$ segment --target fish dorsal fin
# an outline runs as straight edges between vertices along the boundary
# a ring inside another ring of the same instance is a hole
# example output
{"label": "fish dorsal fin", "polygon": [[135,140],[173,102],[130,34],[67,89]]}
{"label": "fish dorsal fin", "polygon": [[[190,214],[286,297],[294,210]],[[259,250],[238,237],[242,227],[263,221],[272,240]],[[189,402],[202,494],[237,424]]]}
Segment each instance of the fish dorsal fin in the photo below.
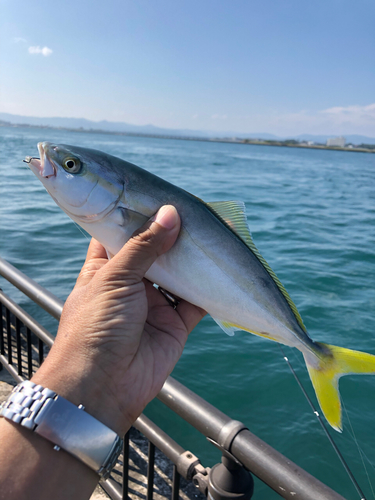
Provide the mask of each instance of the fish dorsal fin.
{"label": "fish dorsal fin", "polygon": [[247,224],[247,220],[245,212],[245,206],[243,202],[235,201],[225,201],[223,202],[213,202],[207,203],[208,207],[221,219],[225,222],[227,226],[243,240],[248,245],[248,240],[252,240],[250,232]]}
{"label": "fish dorsal fin", "polygon": [[297,308],[284,287],[274,272],[266,261],[262,256],[254,243],[249,229],[247,223],[247,219],[245,211],[245,205],[243,202],[233,201],[226,201],[222,202],[210,202],[206,204],[210,210],[220,220],[241,239],[258,259],[271,277],[284,297],[292,311],[299,325],[305,333],[307,332]]}

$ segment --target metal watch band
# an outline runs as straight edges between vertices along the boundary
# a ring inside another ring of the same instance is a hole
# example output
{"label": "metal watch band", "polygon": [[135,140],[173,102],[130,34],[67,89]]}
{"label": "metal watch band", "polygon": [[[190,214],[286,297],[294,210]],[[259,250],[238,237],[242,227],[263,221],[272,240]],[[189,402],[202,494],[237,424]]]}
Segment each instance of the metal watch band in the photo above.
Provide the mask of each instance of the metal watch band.
{"label": "metal watch band", "polygon": [[104,478],[108,477],[117,460],[122,448],[123,441],[116,433],[87,413],[82,405],[78,407],[58,395],[53,391],[29,381],[24,381],[15,387],[9,397],[0,407],[0,416],[8,419],[35,432],[53,443],[55,450],[63,449],[80,460]]}

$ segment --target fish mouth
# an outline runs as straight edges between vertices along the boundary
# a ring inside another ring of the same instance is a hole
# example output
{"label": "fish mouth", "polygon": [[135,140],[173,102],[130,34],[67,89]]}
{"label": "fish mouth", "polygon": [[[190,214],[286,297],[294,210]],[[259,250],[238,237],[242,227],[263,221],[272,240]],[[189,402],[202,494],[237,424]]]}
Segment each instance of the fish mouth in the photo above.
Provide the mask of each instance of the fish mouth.
{"label": "fish mouth", "polygon": [[56,176],[56,167],[53,162],[53,161],[49,159],[46,153],[45,148],[50,143],[44,142],[39,142],[38,147],[40,158],[35,157],[27,156],[23,161],[31,166],[36,173],[41,177],[48,178]]}

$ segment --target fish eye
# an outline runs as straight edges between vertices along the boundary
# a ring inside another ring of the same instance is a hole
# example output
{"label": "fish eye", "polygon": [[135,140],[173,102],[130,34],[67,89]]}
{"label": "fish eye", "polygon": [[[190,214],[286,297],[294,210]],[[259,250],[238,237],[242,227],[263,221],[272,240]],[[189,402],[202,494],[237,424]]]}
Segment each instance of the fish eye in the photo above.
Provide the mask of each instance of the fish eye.
{"label": "fish eye", "polygon": [[74,174],[74,173],[78,173],[81,167],[81,163],[79,159],[78,158],[74,158],[68,157],[70,158],[66,158],[63,163],[63,168],[68,172]]}

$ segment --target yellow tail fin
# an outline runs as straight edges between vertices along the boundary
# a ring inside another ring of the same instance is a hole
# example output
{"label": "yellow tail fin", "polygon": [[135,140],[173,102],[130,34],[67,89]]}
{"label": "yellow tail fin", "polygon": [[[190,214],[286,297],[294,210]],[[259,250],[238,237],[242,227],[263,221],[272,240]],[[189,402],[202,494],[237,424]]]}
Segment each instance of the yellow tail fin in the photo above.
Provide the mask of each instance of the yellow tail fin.
{"label": "yellow tail fin", "polygon": [[317,364],[313,363],[310,355],[304,355],[308,371],[322,411],[330,425],[336,430],[342,432],[341,409],[340,395],[338,388],[338,381],[341,376],[352,373],[361,374],[366,374],[375,373],[375,356],[366,353],[320,343],[320,344],[327,353],[320,357]]}

